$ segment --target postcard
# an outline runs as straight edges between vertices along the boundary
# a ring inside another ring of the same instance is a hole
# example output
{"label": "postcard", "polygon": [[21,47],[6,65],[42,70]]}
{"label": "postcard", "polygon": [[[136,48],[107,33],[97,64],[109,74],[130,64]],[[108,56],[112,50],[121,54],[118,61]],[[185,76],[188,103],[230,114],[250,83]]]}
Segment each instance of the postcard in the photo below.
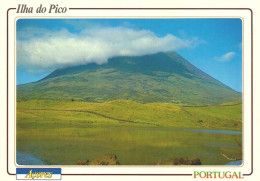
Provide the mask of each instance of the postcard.
{"label": "postcard", "polygon": [[252,5],[241,8],[224,4],[221,8],[213,6],[185,7],[180,3],[167,2],[167,6],[162,4],[133,6],[130,2],[121,6],[113,1],[102,4],[86,2],[61,2],[57,3],[29,1],[25,3],[16,2],[3,7],[6,31],[1,33],[7,38],[2,50],[6,49],[1,66],[5,75],[1,81],[7,83],[1,92],[6,99],[2,101],[3,108],[2,139],[5,144],[1,157],[5,162],[1,169],[4,180],[120,180],[144,179],[181,180],[256,180],[259,176],[257,171],[259,144],[256,140],[259,136],[257,117],[255,95],[254,90],[258,88],[254,82],[257,78],[254,42],[260,41],[253,36],[259,25],[253,14],[260,11]]}

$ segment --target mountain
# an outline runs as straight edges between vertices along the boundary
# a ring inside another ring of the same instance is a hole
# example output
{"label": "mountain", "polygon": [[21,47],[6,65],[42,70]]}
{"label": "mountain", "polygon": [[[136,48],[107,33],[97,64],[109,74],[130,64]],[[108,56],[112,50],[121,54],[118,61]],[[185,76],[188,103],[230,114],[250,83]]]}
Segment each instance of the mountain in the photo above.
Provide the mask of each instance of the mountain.
{"label": "mountain", "polygon": [[74,100],[98,102],[121,99],[132,100],[143,103],[158,102],[180,103],[187,104],[217,104],[225,102],[237,101],[241,101],[242,95],[197,68],[174,51],[169,53],[159,53],[141,56],[123,56],[110,58],[106,64],[99,65],[95,64],[90,64],[60,69],[54,71],[43,79],[36,82],[17,86],[17,100],[48,99],[55,99]]}

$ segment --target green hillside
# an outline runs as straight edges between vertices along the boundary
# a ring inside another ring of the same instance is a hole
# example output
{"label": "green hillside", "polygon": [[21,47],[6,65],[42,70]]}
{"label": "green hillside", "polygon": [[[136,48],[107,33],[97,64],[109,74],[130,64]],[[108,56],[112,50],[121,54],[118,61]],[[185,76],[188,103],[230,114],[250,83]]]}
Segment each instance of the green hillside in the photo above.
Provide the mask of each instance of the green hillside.
{"label": "green hillside", "polygon": [[[242,151],[240,146],[242,143],[242,135],[240,134],[242,129],[242,106],[241,102],[223,104],[219,105],[205,106],[191,106],[179,105],[168,103],[151,103],[143,104],[128,100],[117,100],[100,103],[57,100],[31,100],[17,102],[16,147],[19,152],[34,155],[48,165],[75,165],[80,160],[93,160],[105,154],[110,153],[115,154],[119,159],[121,165],[156,165],[158,161],[171,158],[194,157],[199,158],[203,165],[221,165],[226,164],[231,161],[225,159],[221,154],[222,152],[232,158],[242,158]],[[24,163],[17,159],[18,164],[24,165]],[[216,132],[210,133],[211,129]],[[226,130],[224,131],[221,135],[221,130]]]}
{"label": "green hillside", "polygon": [[107,63],[102,65],[92,64],[61,69],[56,70],[42,80],[32,83],[17,86],[17,101],[40,99],[57,100],[73,100],[78,101],[101,102],[122,99],[135,101],[141,103],[161,102],[165,103],[192,104],[217,104],[225,102],[237,101],[241,101],[241,93],[236,92],[230,88],[195,67],[175,52],[169,53],[160,53],[149,55],[134,57],[117,57],[109,59]]}
{"label": "green hillside", "polygon": [[155,165],[163,160],[179,158],[198,158],[203,165],[222,165],[231,162],[224,157],[222,153],[231,158],[242,159],[242,98],[241,93],[236,92],[227,86],[198,69],[176,53],[171,53],[163,53],[134,57],[116,57],[109,59],[107,63],[101,65],[91,64],[65,68],[56,70],[43,79],[36,82],[17,86],[16,121],[16,162],[21,165],[34,165],[36,164],[18,155],[32,155],[47,165],[77,165],[79,161],[94,160],[106,154],[116,154],[121,165]]}
{"label": "green hillside", "polygon": [[175,128],[209,129],[232,130],[237,130],[241,131],[242,125],[241,119],[242,107],[241,102],[233,102],[228,104],[208,106],[189,106],[166,103],[151,103],[143,104],[128,100],[117,100],[100,103],[54,100],[33,100],[29,101],[17,102],[18,119],[25,118],[27,120],[31,120],[32,125],[35,126],[35,120],[37,119],[38,124],[50,124],[54,121],[64,124],[70,124],[74,126],[82,122],[87,125],[91,126],[96,125],[108,127],[115,126],[122,126],[131,127],[135,126],[140,127],[154,127]]}

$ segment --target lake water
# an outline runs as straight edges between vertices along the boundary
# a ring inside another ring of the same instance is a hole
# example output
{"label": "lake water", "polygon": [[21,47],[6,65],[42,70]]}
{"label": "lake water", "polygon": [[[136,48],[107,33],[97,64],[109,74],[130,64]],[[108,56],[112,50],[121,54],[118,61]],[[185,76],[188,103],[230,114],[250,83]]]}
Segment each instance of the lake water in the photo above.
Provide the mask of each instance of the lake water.
{"label": "lake water", "polygon": [[36,157],[30,154],[22,153],[18,151],[16,153],[16,162],[20,165],[45,165],[45,163],[43,161]]}
{"label": "lake water", "polygon": [[[241,165],[238,163],[229,163],[220,153],[224,153],[232,158],[242,158],[242,151],[238,144],[242,142],[242,133],[238,131],[208,130],[182,129],[148,128],[98,128],[100,127],[75,128],[62,127],[58,128],[52,127],[48,130],[39,128],[35,129],[28,129],[28,133],[24,133],[17,137],[17,163],[23,165],[76,165],[78,160],[93,160],[102,156],[107,153],[114,154],[118,157],[120,164],[125,165],[156,165],[158,161],[171,158],[190,157],[200,158],[202,165],[224,165],[228,164],[235,165]],[[22,135],[31,135],[25,137]]]}
{"label": "lake water", "polygon": [[232,161],[227,164],[228,165],[241,165],[242,164],[242,160],[237,160],[239,161]]}

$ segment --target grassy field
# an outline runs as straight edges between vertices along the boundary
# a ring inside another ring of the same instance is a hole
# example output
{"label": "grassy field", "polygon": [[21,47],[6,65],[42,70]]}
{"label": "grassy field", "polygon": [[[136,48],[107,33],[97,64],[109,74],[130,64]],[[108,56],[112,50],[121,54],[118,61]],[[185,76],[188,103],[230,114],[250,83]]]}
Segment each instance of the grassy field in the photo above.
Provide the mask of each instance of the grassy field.
{"label": "grassy field", "polygon": [[143,104],[132,101],[124,100],[119,100],[99,103],[53,100],[33,100],[27,101],[17,102],[17,149],[19,152],[31,154],[48,164],[63,165],[61,164],[76,165],[78,160],[88,159],[92,160],[107,153],[116,154],[121,164],[126,165],[155,165],[159,161],[164,159],[180,157],[196,157],[201,159],[203,165],[219,165],[229,162],[220,153],[224,153],[230,157],[235,158],[242,158],[241,144],[242,140],[242,135],[202,133],[183,131],[180,129],[205,129],[241,131],[242,127],[242,106],[240,102],[235,102],[212,106],[199,106],[179,105],[167,103],[151,103]]}
{"label": "grassy field", "polygon": [[[155,103],[143,104],[127,100],[119,100],[99,103],[68,101],[40,100],[35,100],[31,101],[17,102],[17,111],[18,109],[17,118],[18,118],[17,125],[19,125],[19,120],[26,117],[26,121],[36,121],[40,124],[55,123],[76,125],[79,123],[84,123],[90,125],[106,124],[106,126],[118,126],[128,124],[125,126],[144,126],[180,128],[214,129],[223,130],[241,130],[242,105],[238,102],[221,105],[209,106],[196,106],[178,105],[167,103]],[[39,116],[39,114],[43,113],[45,114]],[[25,124],[21,122],[21,126]]]}

